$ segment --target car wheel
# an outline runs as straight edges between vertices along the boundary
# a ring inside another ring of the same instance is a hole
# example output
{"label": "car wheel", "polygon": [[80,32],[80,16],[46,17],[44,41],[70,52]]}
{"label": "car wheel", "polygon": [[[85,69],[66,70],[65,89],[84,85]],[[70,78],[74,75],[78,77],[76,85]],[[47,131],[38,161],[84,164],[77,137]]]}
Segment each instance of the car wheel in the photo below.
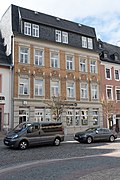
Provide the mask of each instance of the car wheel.
{"label": "car wheel", "polygon": [[115,140],[115,138],[112,134],[109,139],[110,142],[114,142]]}
{"label": "car wheel", "polygon": [[60,139],[58,138],[57,137],[54,141],[54,145],[57,146],[61,145],[60,144]]}
{"label": "car wheel", "polygon": [[89,136],[87,139],[87,143],[89,144],[92,143],[92,137]]}
{"label": "car wheel", "polygon": [[19,145],[19,149],[23,150],[27,149],[28,145],[28,142],[24,140],[20,142]]}

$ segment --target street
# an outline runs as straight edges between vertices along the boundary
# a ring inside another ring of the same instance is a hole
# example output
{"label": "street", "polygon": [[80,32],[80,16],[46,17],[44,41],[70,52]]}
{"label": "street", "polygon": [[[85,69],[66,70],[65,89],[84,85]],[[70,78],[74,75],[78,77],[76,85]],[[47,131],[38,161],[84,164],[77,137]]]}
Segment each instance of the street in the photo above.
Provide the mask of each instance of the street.
{"label": "street", "polygon": [[83,180],[81,179],[88,180],[101,179],[112,180],[116,180],[120,179],[120,139],[118,138],[114,143],[104,142],[88,144],[79,143],[75,141],[65,141],[58,147],[53,146],[49,145],[34,147],[22,151],[17,149],[11,149],[7,147],[3,144],[2,140],[0,140],[0,180],[18,180],[25,179],[34,180],[32,179],[39,180],[68,180],[72,180],[76,179]]}

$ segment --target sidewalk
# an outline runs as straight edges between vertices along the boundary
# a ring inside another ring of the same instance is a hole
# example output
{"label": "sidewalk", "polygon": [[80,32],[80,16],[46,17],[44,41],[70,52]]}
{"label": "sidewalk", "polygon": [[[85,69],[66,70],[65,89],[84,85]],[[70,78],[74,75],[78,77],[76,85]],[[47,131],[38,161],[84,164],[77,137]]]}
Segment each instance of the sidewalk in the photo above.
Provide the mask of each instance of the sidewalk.
{"label": "sidewalk", "polygon": [[0,132],[0,140],[4,138],[5,136],[6,135],[2,132]]}

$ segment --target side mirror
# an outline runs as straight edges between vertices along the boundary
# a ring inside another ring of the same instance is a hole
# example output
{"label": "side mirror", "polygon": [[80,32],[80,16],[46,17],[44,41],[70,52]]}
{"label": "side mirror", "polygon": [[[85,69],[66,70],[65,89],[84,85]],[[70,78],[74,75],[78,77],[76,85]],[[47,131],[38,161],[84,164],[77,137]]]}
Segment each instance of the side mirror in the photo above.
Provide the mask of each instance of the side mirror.
{"label": "side mirror", "polygon": [[27,131],[27,133],[32,133],[32,127],[29,127]]}
{"label": "side mirror", "polygon": [[96,134],[98,134],[98,130],[96,130]]}

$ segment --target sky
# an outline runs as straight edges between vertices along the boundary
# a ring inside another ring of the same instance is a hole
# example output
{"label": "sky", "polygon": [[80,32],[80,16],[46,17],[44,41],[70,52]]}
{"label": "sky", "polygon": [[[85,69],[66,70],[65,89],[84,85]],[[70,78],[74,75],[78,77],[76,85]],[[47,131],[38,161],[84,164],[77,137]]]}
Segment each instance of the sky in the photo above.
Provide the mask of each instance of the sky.
{"label": "sky", "polygon": [[117,46],[120,41],[120,0],[3,0],[0,6],[0,19],[5,12],[11,4],[17,5],[22,7],[40,12],[57,17],[68,20],[78,23],[93,27],[95,28],[97,37],[103,41]]}

